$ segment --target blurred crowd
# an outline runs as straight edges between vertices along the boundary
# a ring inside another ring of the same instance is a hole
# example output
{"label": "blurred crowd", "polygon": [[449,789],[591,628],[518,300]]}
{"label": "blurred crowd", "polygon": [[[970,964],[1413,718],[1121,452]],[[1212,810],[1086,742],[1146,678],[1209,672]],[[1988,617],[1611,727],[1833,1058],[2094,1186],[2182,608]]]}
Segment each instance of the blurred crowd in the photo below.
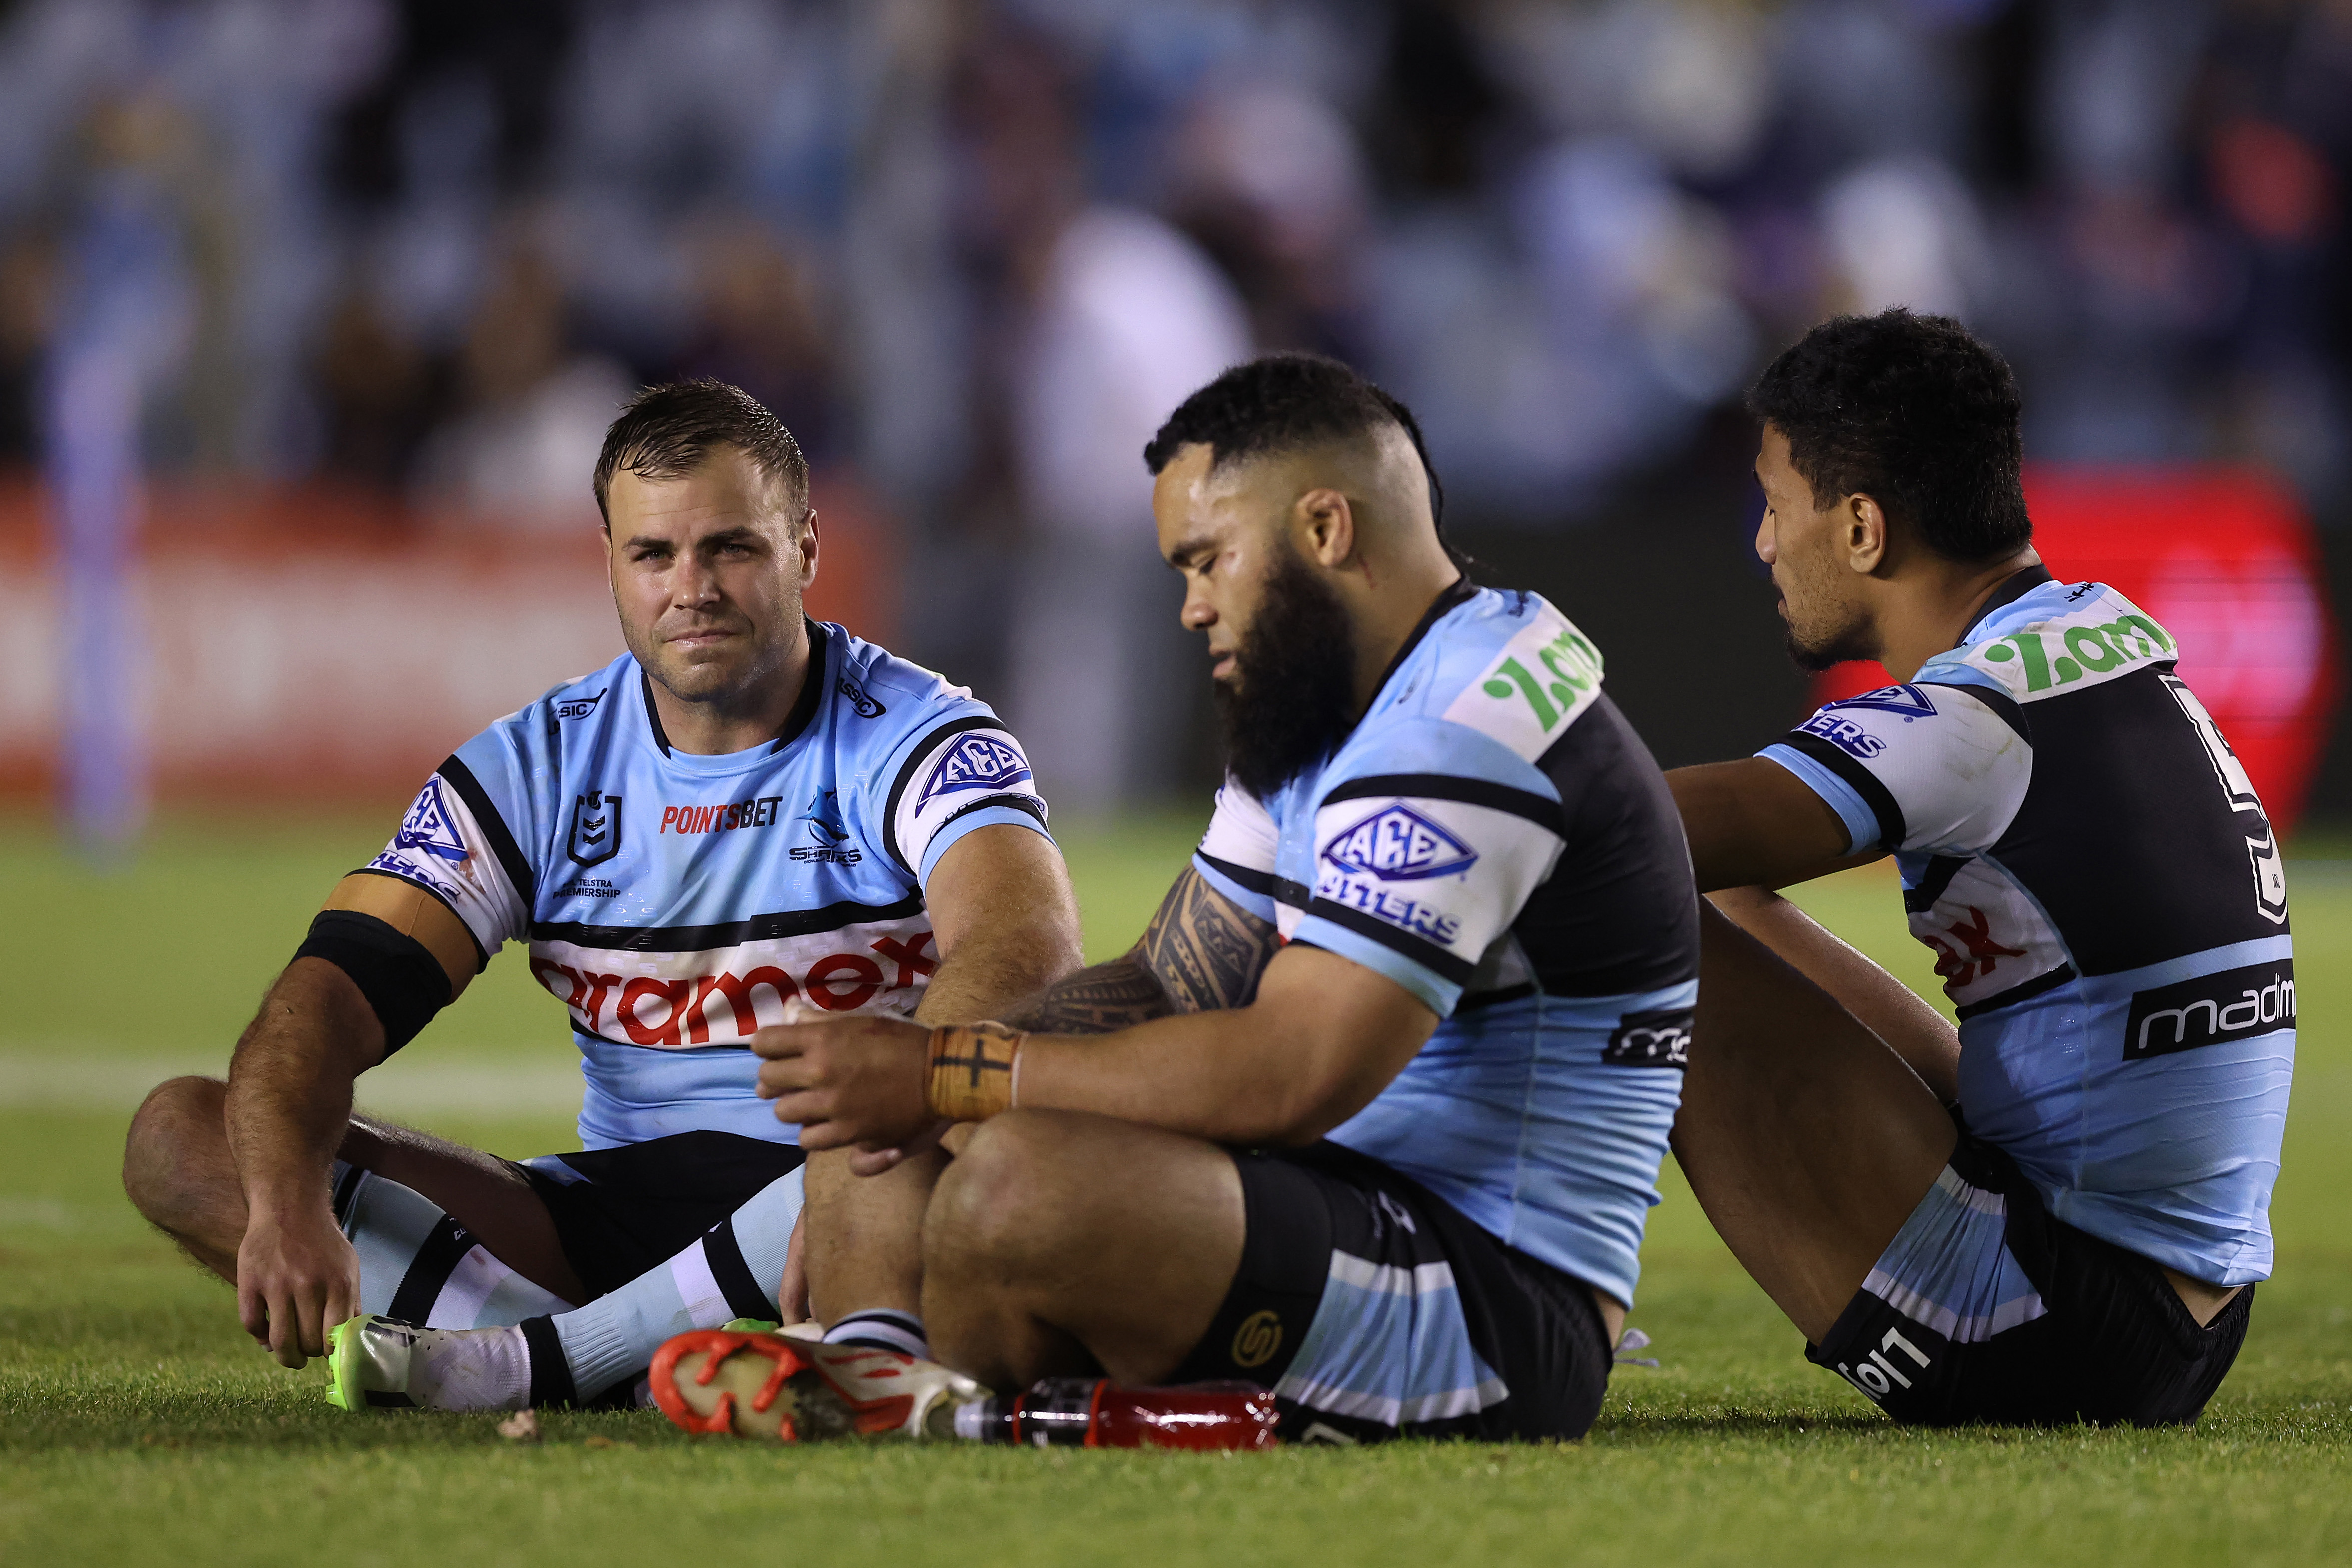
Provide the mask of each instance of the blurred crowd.
{"label": "blurred crowd", "polygon": [[646,380],[709,373],[746,385],[785,418],[821,472],[861,486],[896,517],[922,616],[908,651],[1002,680],[1017,723],[1079,737],[1064,796],[1108,803],[1163,769],[1147,706],[1181,649],[1148,549],[1139,444],[1182,393],[1253,349],[1310,346],[1362,363],[1421,413],[1455,515],[1492,528],[1567,528],[1627,479],[1671,465],[1770,354],[1825,313],[1904,303],[1966,318],[2010,354],[2028,386],[2030,455],[2049,461],[2249,460],[2284,474],[2326,513],[2352,486],[2352,0],[0,0],[0,465],[39,465],[58,416],[47,364],[97,318],[135,323],[142,458],[151,472],[330,480],[399,490],[437,526],[531,530],[593,519],[586,472],[616,402]]}

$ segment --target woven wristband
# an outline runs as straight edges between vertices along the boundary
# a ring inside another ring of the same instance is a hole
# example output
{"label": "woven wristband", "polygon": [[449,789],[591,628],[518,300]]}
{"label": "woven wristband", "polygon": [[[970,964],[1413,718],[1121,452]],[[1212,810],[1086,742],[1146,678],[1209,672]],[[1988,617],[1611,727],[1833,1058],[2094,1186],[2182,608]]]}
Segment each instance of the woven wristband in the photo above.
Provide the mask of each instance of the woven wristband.
{"label": "woven wristband", "polygon": [[998,1022],[989,1021],[973,1024],[939,1027],[931,1030],[926,1106],[936,1116],[960,1122],[982,1121],[1013,1107],[1016,1057],[1026,1034]]}

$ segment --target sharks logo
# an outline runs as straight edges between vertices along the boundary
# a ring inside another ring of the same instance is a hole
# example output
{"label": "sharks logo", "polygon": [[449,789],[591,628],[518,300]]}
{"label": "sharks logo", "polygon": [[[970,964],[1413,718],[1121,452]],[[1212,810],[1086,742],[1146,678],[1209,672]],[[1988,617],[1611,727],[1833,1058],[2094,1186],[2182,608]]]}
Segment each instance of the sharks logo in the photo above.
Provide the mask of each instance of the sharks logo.
{"label": "sharks logo", "polygon": [[583,867],[597,865],[614,858],[621,848],[623,798],[617,794],[591,791],[575,797],[567,847],[568,857]]}
{"label": "sharks logo", "polygon": [[449,817],[439,791],[438,779],[429,779],[395,832],[394,849],[418,852],[446,862],[464,862],[470,855]]}
{"label": "sharks logo", "polygon": [[929,773],[918,798],[918,811],[938,798],[960,791],[1003,789],[1032,779],[1032,772],[1022,753],[1007,741],[977,732],[962,735],[950,746]]}
{"label": "sharks logo", "polygon": [[1335,837],[1321,852],[1323,861],[1350,876],[1371,876],[1384,882],[1423,880],[1466,873],[1477,861],[1477,853],[1443,826],[1402,803],[1394,803],[1361,820]]}
{"label": "sharks logo", "polygon": [[812,843],[791,846],[787,852],[790,859],[800,862],[820,861],[842,864],[857,864],[864,859],[861,848],[847,842],[851,832],[842,818],[837,800],[837,790],[819,790],[810,802],[809,809],[797,820],[805,824]]}

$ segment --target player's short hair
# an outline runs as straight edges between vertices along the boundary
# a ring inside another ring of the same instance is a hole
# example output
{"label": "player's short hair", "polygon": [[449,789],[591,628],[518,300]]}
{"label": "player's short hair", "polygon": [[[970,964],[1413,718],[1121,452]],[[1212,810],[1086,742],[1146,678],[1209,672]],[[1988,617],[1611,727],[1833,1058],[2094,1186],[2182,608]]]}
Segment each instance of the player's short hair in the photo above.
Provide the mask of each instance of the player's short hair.
{"label": "player's short hair", "polygon": [[2021,486],[2021,399],[2006,360],[1957,320],[1896,308],[1868,317],[1842,316],[1818,325],[1773,361],[1746,396],[1748,411],[1788,437],[1791,462],[1824,507],[1852,493],[1868,494],[1937,555],[1963,563],[1990,562],[2013,554],[2030,543],[2032,528]]}
{"label": "player's short hair", "polygon": [[648,386],[631,398],[608,429],[593,475],[593,494],[609,529],[608,488],[614,475],[625,470],[648,480],[678,479],[698,468],[713,447],[734,446],[747,454],[764,477],[782,487],[796,525],[804,517],[808,497],[808,468],[795,438],[773,413],[744,390],[709,377]]}
{"label": "player's short hair", "polygon": [[[1211,447],[1213,468],[1258,456],[1362,434],[1383,426],[1398,427],[1408,437],[1427,476],[1439,538],[1444,544],[1443,487],[1415,417],[1403,402],[1341,361],[1311,352],[1287,351],[1265,355],[1229,369],[1180,403],[1142,450],[1147,470],[1157,476],[1185,444],[1201,444]],[[1448,553],[1461,565],[1465,559],[1447,544]]]}

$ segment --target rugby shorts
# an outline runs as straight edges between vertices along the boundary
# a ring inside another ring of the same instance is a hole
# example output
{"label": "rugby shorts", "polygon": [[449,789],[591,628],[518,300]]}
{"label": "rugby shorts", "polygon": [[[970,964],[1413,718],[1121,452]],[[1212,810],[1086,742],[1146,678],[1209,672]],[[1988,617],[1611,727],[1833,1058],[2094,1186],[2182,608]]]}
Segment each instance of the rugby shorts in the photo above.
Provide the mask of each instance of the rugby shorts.
{"label": "rugby shorts", "polygon": [[1493,1440],[1580,1437],[1599,1413],[1612,1357],[1592,1291],[1579,1281],[1507,1246],[1404,1176],[1370,1158],[1328,1142],[1302,1150],[1230,1152],[1241,1175],[1247,1220],[1243,1259],[1228,1293],[1206,1333],[1170,1382],[1241,1379],[1275,1391],[1286,1441],[1362,1441],[1402,1436],[1454,1436]]}
{"label": "rugby shorts", "polygon": [[2207,1326],[2198,1325],[2158,1264],[2051,1217],[2038,1191],[2000,1148],[1963,1133],[1950,1161],[1809,1359],[1841,1375],[1897,1420],[1931,1427],[1974,1423],[2184,1425],[2196,1419],[2232,1364],[2245,1335],[2254,1287],[2244,1287]]}
{"label": "rugby shorts", "polygon": [[649,1271],[692,1245],[766,1186],[799,1168],[804,1158],[800,1147],[716,1131],[696,1131],[614,1148],[543,1156],[510,1165],[524,1176],[551,1215],[567,1260],[593,1299]]}

